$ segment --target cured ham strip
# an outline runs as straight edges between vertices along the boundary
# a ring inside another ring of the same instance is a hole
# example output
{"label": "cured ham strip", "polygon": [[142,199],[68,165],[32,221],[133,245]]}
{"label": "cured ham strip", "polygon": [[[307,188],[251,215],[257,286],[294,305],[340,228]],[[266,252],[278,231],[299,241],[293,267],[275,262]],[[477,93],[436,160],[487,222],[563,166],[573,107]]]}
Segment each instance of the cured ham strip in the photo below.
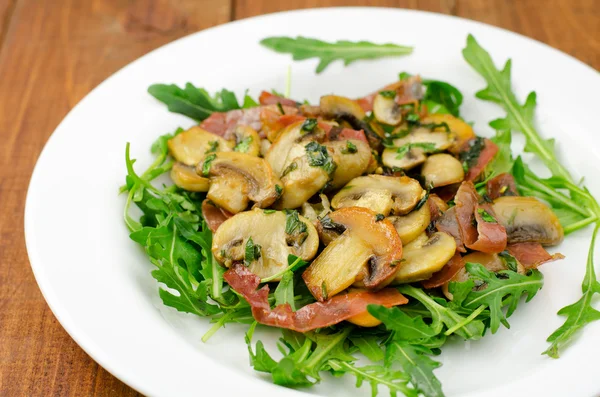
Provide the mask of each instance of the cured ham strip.
{"label": "cured ham strip", "polygon": [[528,242],[526,243],[519,243],[509,244],[507,247],[507,251],[521,263],[525,269],[534,269],[544,263],[553,261],[563,259],[564,255],[557,253],[552,255],[547,252],[540,243],[532,243]]}
{"label": "cured ham strip", "polygon": [[507,240],[506,230],[503,226],[496,222],[483,218],[494,217],[494,212],[489,204],[479,204],[479,197],[472,182],[463,182],[457,192],[455,199],[456,217],[461,239],[466,247],[479,251],[489,253],[498,253],[502,251],[506,248]]}
{"label": "cured ham strip", "polygon": [[478,156],[476,164],[470,167],[469,170],[465,176],[465,181],[473,181],[477,179],[485,169],[488,164],[494,157],[499,150],[498,146],[489,139],[484,139],[485,145]]}
{"label": "cured ham strip", "polygon": [[266,91],[262,91],[259,97],[259,103],[262,105],[276,105],[279,103],[284,106],[297,107],[297,102],[291,99],[272,94]]}
{"label": "cured ham strip", "polygon": [[[246,109],[238,109],[225,112],[214,112],[200,124],[200,127],[208,131],[221,136],[226,139],[230,138],[232,133],[237,125],[245,125],[254,129],[260,133],[261,138],[265,136],[261,132],[263,124],[261,117],[261,113],[264,109],[268,109],[274,112],[278,115],[281,115],[277,105],[268,105],[266,106],[259,106]],[[296,114],[298,111],[297,107],[282,106],[285,114]]]}
{"label": "cured ham strip", "polygon": [[506,173],[502,173],[491,179],[487,183],[487,193],[489,197],[493,200],[499,197],[504,196],[519,196],[514,178],[511,174]]}
{"label": "cured ham strip", "polygon": [[465,265],[465,263],[461,255],[457,252],[444,266],[442,269],[435,273],[427,280],[422,281],[423,288],[430,289],[439,287],[451,280]]}
{"label": "cured ham strip", "polygon": [[244,297],[250,304],[253,316],[259,323],[271,326],[290,329],[299,332],[305,332],[333,325],[352,317],[366,312],[368,304],[375,304],[390,307],[404,304],[409,301],[394,288],[387,288],[376,292],[364,291],[354,291],[337,295],[326,301],[309,304],[294,312],[292,310],[289,304],[283,304],[271,309],[268,300],[269,288],[267,284],[257,291],[261,279],[241,264],[236,264],[224,274],[224,279],[233,289]]}
{"label": "cured ham strip", "polygon": [[234,215],[225,210],[217,207],[208,200],[206,198],[202,203],[201,209],[203,218],[206,222],[210,230],[214,233],[222,223]]}
{"label": "cured ham strip", "polygon": [[457,252],[467,252],[463,241],[460,232],[456,215],[456,207],[452,207],[445,212],[436,222],[436,228],[438,231],[446,233],[450,235],[455,239],[457,247]]}

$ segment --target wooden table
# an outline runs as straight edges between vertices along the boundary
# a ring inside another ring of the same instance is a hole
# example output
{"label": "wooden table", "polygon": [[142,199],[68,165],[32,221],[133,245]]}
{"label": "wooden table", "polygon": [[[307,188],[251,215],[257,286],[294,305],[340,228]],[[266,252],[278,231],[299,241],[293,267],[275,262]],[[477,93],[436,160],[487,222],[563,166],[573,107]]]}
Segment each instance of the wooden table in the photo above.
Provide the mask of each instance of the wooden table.
{"label": "wooden table", "polygon": [[0,0],[0,215],[0,396],[47,396],[134,395],[138,394],[109,374],[82,351],[60,326],[44,301],[31,272],[23,238],[24,200],[31,172],[38,156],[51,132],[76,103],[94,87],[118,69],[151,50],[187,34],[237,19],[289,9],[329,6],[364,5],[411,8],[450,14],[477,20],[518,32],[546,43],[576,57],[600,70],[600,9],[598,0],[374,0],[353,1],[331,0],[117,0]]}

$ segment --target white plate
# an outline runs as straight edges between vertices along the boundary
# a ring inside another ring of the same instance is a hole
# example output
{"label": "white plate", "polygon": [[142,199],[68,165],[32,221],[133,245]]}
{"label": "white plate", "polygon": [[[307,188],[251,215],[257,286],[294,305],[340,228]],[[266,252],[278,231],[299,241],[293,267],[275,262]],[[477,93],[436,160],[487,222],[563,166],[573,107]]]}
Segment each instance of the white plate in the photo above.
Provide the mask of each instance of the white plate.
{"label": "white plate", "polygon": [[[139,170],[150,162],[149,145],[158,135],[194,124],[188,118],[170,113],[145,90],[155,82],[194,83],[211,91],[226,87],[242,94],[247,87],[254,96],[262,89],[283,89],[290,57],[270,52],[258,44],[260,39],[274,35],[302,35],[329,40],[346,39],[414,45],[416,50],[410,57],[360,62],[344,68],[338,61],[318,77],[314,73],[317,60],[292,63],[293,98],[317,100],[320,95],[333,92],[354,97],[370,92],[396,79],[400,70],[455,83],[465,94],[464,118],[475,121],[478,134],[491,135],[487,122],[502,113],[493,105],[476,100],[473,94],[485,84],[460,56],[468,33],[473,33],[499,64],[512,56],[514,89],[522,99],[532,88],[538,91],[537,125],[546,136],[554,136],[563,159],[576,176],[586,176],[593,193],[600,194],[597,115],[600,79],[595,71],[576,60],[545,45],[507,31],[463,19],[414,11],[368,8],[312,10],[274,14],[231,23],[183,38],[148,54],[110,77],[77,105],[52,135],[35,168],[27,198],[25,225],[28,252],[37,281],[54,314],[76,342],[102,366],[138,391],[152,396],[196,396],[218,391],[222,395],[293,396],[300,392],[275,386],[249,367],[242,326],[228,326],[204,345],[199,339],[208,327],[207,321],[162,306],[150,271],[152,267],[139,247],[130,240],[122,219],[124,197],[116,195],[125,175],[124,146],[129,141]],[[600,393],[595,354],[600,349],[600,322],[588,327],[558,361],[539,354],[546,348],[545,338],[562,322],[555,311],[578,298],[591,231],[587,230],[568,237],[560,248],[568,259],[544,266],[545,287],[530,304],[524,304],[510,320],[512,327],[473,343],[455,342],[446,347],[441,359],[444,365],[437,372],[448,396],[591,396]],[[305,392],[331,396],[369,395],[367,388],[355,392],[352,378],[330,379]],[[274,339],[277,331],[264,337]]]}

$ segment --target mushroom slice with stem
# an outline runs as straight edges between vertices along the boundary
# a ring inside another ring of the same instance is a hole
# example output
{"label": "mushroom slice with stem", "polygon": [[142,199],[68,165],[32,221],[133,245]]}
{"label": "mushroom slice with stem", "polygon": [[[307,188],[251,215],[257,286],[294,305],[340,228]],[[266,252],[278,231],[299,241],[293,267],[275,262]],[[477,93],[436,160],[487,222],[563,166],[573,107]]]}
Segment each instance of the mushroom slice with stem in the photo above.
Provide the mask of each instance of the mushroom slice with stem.
{"label": "mushroom slice with stem", "polygon": [[400,284],[428,279],[434,273],[438,271],[454,256],[456,249],[456,244],[454,238],[447,234],[442,232],[435,232],[429,237],[424,233],[408,244],[404,247],[403,260],[399,270],[394,279],[393,284]]}
{"label": "mushroom slice with stem", "polygon": [[532,197],[504,196],[496,199],[492,205],[497,220],[506,230],[508,238],[508,243],[531,242],[541,243],[543,245],[557,245],[564,239],[564,231],[557,217],[549,207],[537,199]]}
{"label": "mushroom slice with stem", "polygon": [[[229,268],[235,263],[244,262],[251,272],[262,278],[272,277],[285,270],[288,265],[288,255],[294,255],[306,261],[310,260],[316,255],[319,243],[317,232],[314,226],[305,218],[299,215],[294,211],[287,214],[280,211],[267,211],[260,209],[253,210],[240,213],[228,219],[220,225],[213,236],[212,249],[213,255],[219,263]],[[272,278],[272,281],[279,281],[281,276]]]}
{"label": "mushroom slice with stem", "polygon": [[327,246],[305,271],[302,276],[312,295],[319,301],[323,301],[337,294],[352,285],[363,286],[369,289],[379,289],[384,287],[392,280],[400,267],[399,263],[402,256],[402,243],[396,231],[390,222],[380,218],[373,212],[365,208],[351,207],[335,211],[328,215],[329,220],[344,229],[343,233],[332,241]]}
{"label": "mushroom slice with stem", "polygon": [[446,153],[440,153],[429,156],[424,163],[421,172],[428,186],[437,187],[445,186],[462,182],[464,179],[465,174],[461,162],[451,155]]}
{"label": "mushroom slice with stem", "polygon": [[233,146],[232,143],[217,135],[203,129],[197,126],[191,128],[178,134],[168,141],[168,145],[170,153],[176,160],[186,165],[195,166],[211,153],[218,152],[224,152],[231,151]]}
{"label": "mushroom slice with stem", "polygon": [[347,122],[354,130],[363,130],[365,133],[370,146],[375,149],[380,148],[381,142],[385,136],[383,129],[376,124],[366,121],[366,113],[356,101],[345,97],[333,95],[321,96],[320,103],[320,109],[323,116]]}
{"label": "mushroom slice with stem", "polygon": [[392,216],[387,219],[394,225],[400,237],[403,245],[407,245],[414,240],[426,230],[431,220],[431,213],[429,203],[425,203],[421,207],[412,211],[408,214],[403,216]]}
{"label": "mushroom slice with stem", "polygon": [[349,207],[361,207],[368,208],[376,213],[386,215],[404,215],[413,210],[418,203],[424,196],[425,192],[417,180],[404,176],[399,177],[378,175],[368,175],[359,177],[353,179],[332,198],[331,206],[335,209]]}
{"label": "mushroom slice with stem", "polygon": [[425,153],[434,153],[448,149],[454,142],[455,138],[453,132],[439,131],[432,131],[423,127],[418,127],[411,131],[401,137],[393,139],[393,147],[386,147],[382,154],[382,160],[383,164],[389,167],[395,167],[407,170],[411,169],[423,163],[426,159]]}
{"label": "mushroom slice with stem", "polygon": [[197,174],[194,167],[186,165],[177,161],[171,169],[170,176],[176,186],[188,191],[195,192],[206,192],[209,190],[210,180]]}
{"label": "mushroom slice with stem", "polygon": [[373,104],[373,113],[378,122],[392,126],[398,126],[402,121],[402,113],[400,107],[395,101],[396,91],[384,91],[376,94]]}
{"label": "mushroom slice with stem", "polygon": [[371,149],[365,142],[353,139],[349,140],[328,142],[323,145],[332,150],[333,159],[337,166],[333,174],[330,183],[330,189],[336,189],[340,188],[354,178],[359,176],[366,172],[372,157]]}
{"label": "mushroom slice with stem", "polygon": [[276,175],[280,177],[295,158],[304,154],[304,146],[310,141],[322,141],[325,137],[325,131],[319,127],[316,119],[308,119],[296,122],[284,128],[275,139],[265,157]]}
{"label": "mushroom slice with stem", "polygon": [[233,132],[233,136],[235,140],[235,145],[232,149],[236,152],[245,153],[254,156],[259,156],[261,149],[261,141],[257,131],[250,127],[245,125],[238,125]]}
{"label": "mushroom slice with stem", "polygon": [[266,160],[243,153],[231,152],[224,152],[210,154],[204,161],[197,166],[196,173],[209,178],[211,183],[207,196],[212,201],[220,207],[234,214],[246,209],[250,201],[255,202],[254,207],[265,208],[273,204],[283,190],[281,181],[275,176]]}

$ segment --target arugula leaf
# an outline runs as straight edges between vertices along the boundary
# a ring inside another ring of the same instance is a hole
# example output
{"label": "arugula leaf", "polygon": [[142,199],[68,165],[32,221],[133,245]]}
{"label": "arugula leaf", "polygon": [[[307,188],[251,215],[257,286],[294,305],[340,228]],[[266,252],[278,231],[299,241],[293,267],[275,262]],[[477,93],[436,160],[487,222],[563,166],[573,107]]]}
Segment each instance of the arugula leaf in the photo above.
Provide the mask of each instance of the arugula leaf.
{"label": "arugula leaf", "polygon": [[[527,294],[526,302],[530,301],[543,286],[543,274],[537,270],[532,270],[526,275],[522,275],[513,271],[505,270],[495,273],[488,270],[482,265],[477,263],[467,263],[465,267],[470,276],[470,280],[466,282],[472,289],[472,285],[485,285],[485,287],[475,290],[471,290],[464,299],[456,299],[455,301],[465,308],[476,309],[483,305],[490,309],[490,327],[492,334],[497,331],[501,323],[510,328],[507,319],[516,309],[523,294]],[[451,283],[449,287],[450,292],[454,294],[456,286]],[[507,307],[506,316],[503,311],[503,307]]]}
{"label": "arugula leaf", "polygon": [[[586,264],[586,272],[583,283],[583,294],[580,300],[560,310],[559,314],[567,315],[566,322],[549,337],[550,347],[545,353],[554,358],[558,357],[558,348],[567,344],[578,330],[588,323],[600,319],[596,311],[591,305],[592,296],[596,293],[600,293],[594,271],[593,254],[596,233],[600,223],[600,205],[587,189],[576,184],[573,177],[557,158],[553,139],[544,139],[534,127],[533,119],[537,95],[533,92],[528,95],[523,105],[519,103],[511,87],[511,60],[507,61],[502,71],[498,70],[488,52],[479,45],[471,34],[467,39],[467,45],[463,51],[464,58],[486,81],[489,86],[475,94],[478,98],[497,103],[507,112],[506,117],[492,121],[489,125],[498,130],[512,130],[521,132],[526,140],[525,151],[535,154],[546,166],[552,174],[551,178],[543,179],[538,177],[526,167],[520,158],[515,161],[513,171],[519,190],[522,194],[535,196],[548,202],[558,214],[566,234],[585,227],[592,223],[596,223]],[[561,193],[561,189],[566,190],[568,194]]]}
{"label": "arugula leaf", "polygon": [[440,333],[425,323],[422,316],[411,316],[405,313],[399,307],[385,308],[384,306],[372,305],[368,305],[368,312],[376,318],[384,323],[387,329],[396,333],[398,338],[402,340],[422,340],[430,338]]}
{"label": "arugula leaf", "polygon": [[316,39],[299,36],[295,38],[287,37],[271,37],[261,40],[260,44],[276,52],[292,54],[294,60],[303,60],[311,58],[319,58],[320,60],[316,70],[317,74],[325,70],[330,63],[336,60],[343,60],[345,66],[359,60],[374,59],[385,57],[400,56],[412,53],[413,48],[394,44],[375,44],[367,41],[353,42],[343,40],[331,43]]}
{"label": "arugula leaf", "polygon": [[431,326],[437,334],[441,333],[444,326],[451,330],[455,333],[466,339],[476,340],[482,338],[485,328],[483,322],[474,318],[465,318],[448,305],[445,300],[435,300],[421,289],[408,285],[401,285],[398,289],[401,293],[408,295],[419,301],[429,310],[432,320]]}
{"label": "arugula leaf", "polygon": [[437,368],[442,364],[434,360],[429,357],[432,353],[430,349],[420,346],[415,346],[399,340],[393,340],[387,345],[386,354],[386,361],[390,366],[392,362],[398,362],[406,374],[410,375],[410,382],[418,392],[422,393],[425,397],[444,397],[440,381],[439,381],[433,372]]}
{"label": "arugula leaf", "polygon": [[[169,111],[182,114],[198,121],[202,121],[208,117],[214,112],[223,112],[241,108],[234,93],[225,89],[223,89],[212,97],[205,89],[196,87],[191,83],[186,83],[185,87],[181,88],[176,85],[155,84],[148,87],[148,92],[157,99],[167,105]],[[245,99],[244,104],[249,106],[250,102]]]}
{"label": "arugula leaf", "polygon": [[589,323],[595,321],[600,320],[600,312],[592,307],[591,302],[594,294],[600,293],[600,284],[597,280],[593,261],[595,242],[600,226],[599,222],[594,229],[586,264],[586,273],[582,285],[582,296],[578,301],[559,310],[557,314],[568,317],[564,323],[548,337],[547,341],[551,343],[550,347],[542,353],[554,358],[559,358],[559,349],[569,343],[575,333]]}

